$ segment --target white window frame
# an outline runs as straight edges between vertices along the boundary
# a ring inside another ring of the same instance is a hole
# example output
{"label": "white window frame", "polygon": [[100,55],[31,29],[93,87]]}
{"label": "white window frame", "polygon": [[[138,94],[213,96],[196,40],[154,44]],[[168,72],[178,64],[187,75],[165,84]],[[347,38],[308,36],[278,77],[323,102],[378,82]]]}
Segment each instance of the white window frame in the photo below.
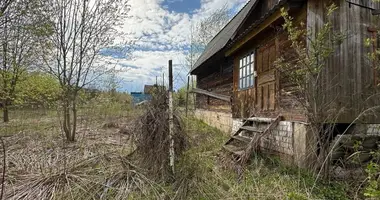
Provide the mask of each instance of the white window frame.
{"label": "white window frame", "polygon": [[242,90],[253,88],[255,85],[255,78],[257,75],[255,68],[255,51],[253,51],[243,57],[239,60],[239,89]]}

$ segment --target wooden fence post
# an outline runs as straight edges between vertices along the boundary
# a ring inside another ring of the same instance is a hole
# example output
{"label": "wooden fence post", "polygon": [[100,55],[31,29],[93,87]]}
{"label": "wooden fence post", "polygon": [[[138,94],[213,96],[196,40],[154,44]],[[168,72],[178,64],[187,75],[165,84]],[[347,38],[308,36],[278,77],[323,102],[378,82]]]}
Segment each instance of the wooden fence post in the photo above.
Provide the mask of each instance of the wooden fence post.
{"label": "wooden fence post", "polygon": [[169,162],[173,175],[175,171],[174,164],[175,157],[174,144],[174,127],[173,108],[173,77],[172,60],[169,60],[169,142],[170,140],[169,154],[170,164]]}
{"label": "wooden fence post", "polygon": [[190,76],[188,76],[187,84],[186,99],[186,118],[188,115],[188,111],[189,97],[189,92],[190,80]]}

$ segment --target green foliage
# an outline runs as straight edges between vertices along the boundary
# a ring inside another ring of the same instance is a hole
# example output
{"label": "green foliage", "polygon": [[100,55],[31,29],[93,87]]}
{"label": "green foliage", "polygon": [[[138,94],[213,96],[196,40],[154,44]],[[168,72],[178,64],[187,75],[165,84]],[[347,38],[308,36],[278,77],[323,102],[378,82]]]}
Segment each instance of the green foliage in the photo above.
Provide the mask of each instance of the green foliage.
{"label": "green foliage", "polygon": [[19,83],[17,87],[17,90],[15,102],[16,105],[32,106],[36,106],[49,107],[56,105],[58,99],[61,92],[58,81],[50,75],[38,72],[33,72],[26,75],[24,80]]}
{"label": "green foliage", "polygon": [[368,164],[365,170],[367,174],[366,184],[367,182],[367,184],[364,190],[364,196],[372,198],[380,198],[380,166],[378,162],[379,162],[380,158],[380,150],[372,152],[371,153],[372,157],[373,157],[372,161]]}
{"label": "green foliage", "polygon": [[[181,88],[176,92],[175,92],[173,96],[174,100],[174,104],[177,106],[181,107],[185,107],[186,106],[187,88],[186,86],[185,86]],[[194,108],[194,95],[193,95],[190,93],[189,92],[188,99],[188,104],[189,108]]]}
{"label": "green foliage", "polygon": [[372,162],[367,166],[366,170],[367,176],[367,186],[365,189],[364,195],[367,197],[376,198],[380,198],[380,168],[379,164]]}

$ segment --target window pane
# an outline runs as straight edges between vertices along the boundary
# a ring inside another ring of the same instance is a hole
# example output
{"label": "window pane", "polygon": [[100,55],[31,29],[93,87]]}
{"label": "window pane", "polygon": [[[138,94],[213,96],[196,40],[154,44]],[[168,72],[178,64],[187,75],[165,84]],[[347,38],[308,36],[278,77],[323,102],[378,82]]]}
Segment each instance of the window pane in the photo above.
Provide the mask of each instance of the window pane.
{"label": "window pane", "polygon": [[251,62],[254,62],[254,53],[252,53],[251,56]]}
{"label": "window pane", "polygon": [[241,90],[242,86],[242,79],[240,79],[239,82],[239,87]]}
{"label": "window pane", "polygon": [[243,64],[242,62],[244,61],[241,59],[240,58],[240,63],[239,67],[241,68]]}
{"label": "window pane", "polygon": [[243,71],[241,67],[239,70],[240,71],[240,75],[239,78],[242,78],[243,74],[242,73]]}
{"label": "window pane", "polygon": [[249,75],[248,72],[249,67],[247,66],[246,65],[245,70],[246,75],[244,76],[248,76]]}
{"label": "window pane", "polygon": [[254,78],[252,74],[250,77],[250,86],[254,86],[253,79],[254,81]]}
{"label": "window pane", "polygon": [[250,68],[251,70],[250,71],[252,75],[254,71],[254,65],[255,64],[251,63]]}

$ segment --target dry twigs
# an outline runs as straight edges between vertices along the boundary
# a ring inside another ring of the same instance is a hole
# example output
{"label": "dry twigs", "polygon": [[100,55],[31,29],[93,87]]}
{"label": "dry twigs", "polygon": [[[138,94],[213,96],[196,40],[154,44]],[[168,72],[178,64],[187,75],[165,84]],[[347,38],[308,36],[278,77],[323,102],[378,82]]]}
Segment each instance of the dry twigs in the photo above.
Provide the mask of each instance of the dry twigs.
{"label": "dry twigs", "polygon": [[[168,98],[165,92],[158,88],[147,106],[145,114],[140,119],[140,124],[135,132],[137,140],[137,149],[136,151],[139,156],[140,164],[141,167],[148,170],[153,177],[160,179],[166,180],[174,175],[170,173],[169,163],[169,147],[170,143],[169,139],[168,106]],[[183,129],[180,118],[178,114],[174,114],[174,145],[176,156],[177,158],[186,150],[188,142],[187,136]]]}

